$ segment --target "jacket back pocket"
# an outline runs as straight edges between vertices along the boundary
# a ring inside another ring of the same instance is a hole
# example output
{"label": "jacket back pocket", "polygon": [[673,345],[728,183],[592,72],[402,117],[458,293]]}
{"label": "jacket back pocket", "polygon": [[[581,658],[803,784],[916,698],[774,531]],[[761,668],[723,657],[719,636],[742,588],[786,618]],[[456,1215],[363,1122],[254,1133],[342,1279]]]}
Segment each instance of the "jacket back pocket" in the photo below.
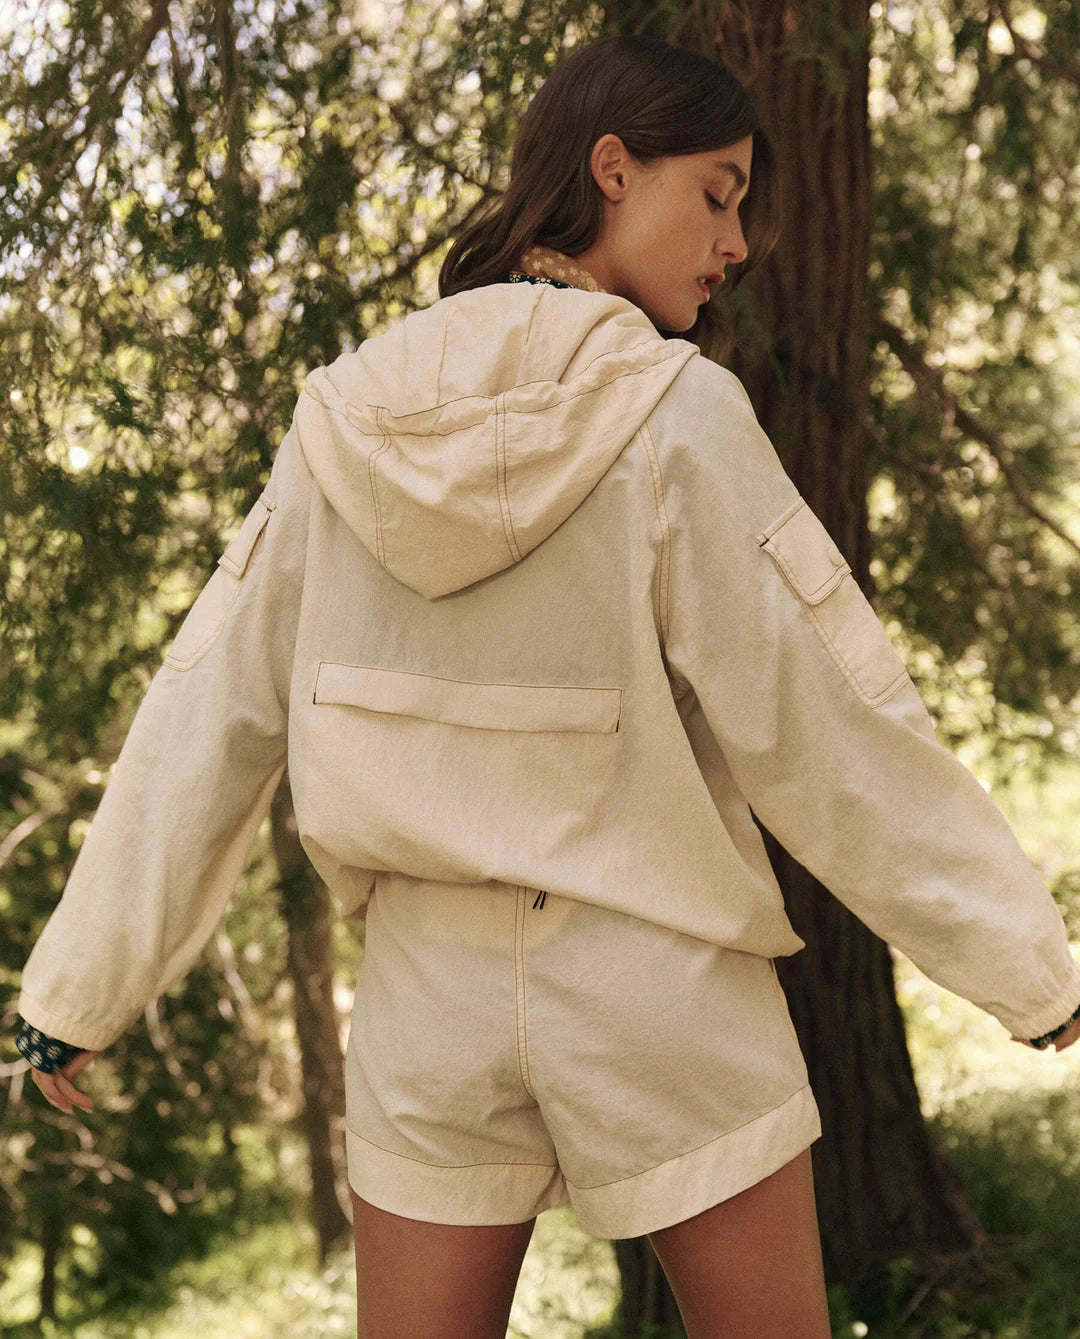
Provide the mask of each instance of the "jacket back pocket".
{"label": "jacket back pocket", "polygon": [[909,680],[906,668],[874,610],[853,577],[851,569],[825,527],[803,498],[799,498],[757,538],[760,546],[769,554],[794,592],[801,598],[828,652],[855,693],[870,706],[878,706]]}
{"label": "jacket back pocket", "polygon": [[620,728],[623,688],[470,682],[422,673],[320,661],[312,702],[355,707],[371,711],[416,717],[447,724],[494,730],[612,733]]}

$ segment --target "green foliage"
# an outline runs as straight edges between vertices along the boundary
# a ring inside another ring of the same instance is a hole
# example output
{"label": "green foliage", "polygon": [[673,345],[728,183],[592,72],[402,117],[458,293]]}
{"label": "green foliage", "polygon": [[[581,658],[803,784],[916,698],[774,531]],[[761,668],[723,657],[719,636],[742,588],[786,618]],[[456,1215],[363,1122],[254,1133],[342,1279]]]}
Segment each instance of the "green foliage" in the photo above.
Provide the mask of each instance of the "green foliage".
{"label": "green foliage", "polygon": [[[932,682],[951,677],[968,694],[987,693],[986,713],[973,728],[992,734],[1000,768],[1015,765],[1021,741],[1026,758],[1075,752],[1078,558],[1080,352],[1070,334],[1080,314],[1080,254],[1074,244],[1080,192],[1072,167],[1080,131],[1075,5],[987,6],[972,0],[920,0],[874,7],[870,101],[875,191],[870,293],[873,332],[873,548],[878,612],[894,617],[923,661],[912,677],[933,696]],[[960,739],[968,736],[962,715],[945,723]]]}
{"label": "green foliage", "polygon": [[[255,851],[251,869],[205,961],[149,1006],[146,1015],[85,1071],[79,1084],[94,1099],[95,1111],[68,1115],[51,1108],[28,1080],[14,1102],[10,1082],[2,1088],[4,1139],[0,1144],[0,1193],[12,1211],[0,1215],[0,1255],[10,1260],[23,1240],[41,1241],[43,1215],[56,1204],[63,1223],[59,1276],[60,1290],[92,1315],[118,1313],[160,1295],[161,1278],[176,1261],[203,1255],[216,1235],[234,1229],[246,1218],[293,1207],[307,1187],[282,1184],[279,1162],[288,1139],[301,1144],[294,1063],[269,1038],[288,1021],[288,995],[282,995],[284,945],[277,919],[264,842]],[[18,960],[26,957],[55,898],[55,892],[22,902],[39,910],[32,919],[10,918],[19,935],[4,943],[0,964],[0,990],[8,1030],[14,1020],[14,977]],[[43,843],[22,854],[41,856],[45,888],[62,884],[61,871]],[[264,1121],[269,1159],[251,1157],[247,1146]],[[34,867],[21,866],[9,882],[15,889],[34,882]]]}
{"label": "green foliage", "polygon": [[833,1311],[834,1336],[869,1334],[874,1339],[1011,1339],[1037,1335],[1041,1339],[1072,1339],[1080,1328],[1080,1301],[1074,1285],[1080,1262],[1080,1143],[1077,1133],[1075,1096],[1069,1091],[1013,1092],[989,1089],[955,1103],[929,1120],[935,1139],[962,1180],[972,1208],[990,1236],[984,1250],[917,1260],[906,1255],[889,1262],[880,1315],[870,1322],[854,1314],[849,1300],[838,1293]]}

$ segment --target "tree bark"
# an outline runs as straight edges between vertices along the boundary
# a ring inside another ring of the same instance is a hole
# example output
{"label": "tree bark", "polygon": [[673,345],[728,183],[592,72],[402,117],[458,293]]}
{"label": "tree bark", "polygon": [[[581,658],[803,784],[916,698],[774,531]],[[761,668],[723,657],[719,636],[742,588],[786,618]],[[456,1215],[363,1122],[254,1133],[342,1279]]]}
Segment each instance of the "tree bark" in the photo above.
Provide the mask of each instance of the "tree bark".
{"label": "tree bark", "polygon": [[[729,364],[745,385],[761,422],[794,482],[844,553],[863,592],[871,599],[870,535],[867,523],[869,388],[868,261],[873,210],[868,94],[868,5],[866,0],[827,0],[796,6],[785,0],[751,0],[722,7],[717,53],[749,88],[775,145],[784,195],[784,229],[779,245],[752,279],[754,324],[765,333],[768,349],[737,345]],[[960,1250],[983,1241],[983,1231],[967,1204],[962,1186],[933,1145],[921,1110],[896,993],[891,950],[761,828],[794,927],[807,948],[776,961],[820,1109],[823,1132],[812,1153],[826,1277],[846,1284],[857,1304],[877,1292],[887,1259],[905,1251]]]}
{"label": "tree bark", "polygon": [[320,1264],[333,1247],[352,1237],[352,1225],[344,1206],[348,1197],[344,1129],[345,1105],[343,1060],[333,993],[332,911],[328,891],[310,863],[301,845],[286,771],[277,789],[271,808],[272,841],[280,877],[281,907],[288,933],[287,966],[294,988],[294,1013],[301,1058],[303,1103],[302,1118],[309,1149],[312,1186],[312,1211],[319,1244]]}
{"label": "tree bark", "polygon": [[47,1318],[52,1321],[56,1321],[57,1269],[64,1233],[64,1219],[60,1206],[51,1200],[46,1203],[42,1221],[42,1273],[39,1291],[39,1321]]}
{"label": "tree bark", "polygon": [[622,1339],[651,1339],[658,1332],[671,1339],[686,1335],[682,1319],[674,1294],[648,1236],[616,1240],[613,1244],[620,1275],[620,1299],[613,1321],[612,1332]]}

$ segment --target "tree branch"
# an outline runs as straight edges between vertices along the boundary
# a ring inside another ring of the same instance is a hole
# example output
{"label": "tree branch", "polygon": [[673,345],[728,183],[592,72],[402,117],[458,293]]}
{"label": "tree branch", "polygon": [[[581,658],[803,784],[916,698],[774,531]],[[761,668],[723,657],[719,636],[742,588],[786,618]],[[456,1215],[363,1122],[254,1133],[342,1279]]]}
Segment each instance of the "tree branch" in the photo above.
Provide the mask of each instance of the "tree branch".
{"label": "tree branch", "polygon": [[0,844],[0,869],[5,864],[19,844],[33,833],[40,825],[66,808],[66,802],[60,802],[37,810],[23,819],[7,832]]}
{"label": "tree branch", "polygon": [[1020,505],[1056,535],[1080,557],[1080,543],[1065,532],[1063,528],[1039,506],[1013,466],[1014,454],[992,429],[981,423],[963,407],[945,385],[941,371],[927,364],[919,347],[910,341],[900,329],[879,316],[875,323],[875,333],[886,342],[922,393],[933,395],[947,412],[951,423],[967,436],[983,445],[996,461],[1010,490]]}

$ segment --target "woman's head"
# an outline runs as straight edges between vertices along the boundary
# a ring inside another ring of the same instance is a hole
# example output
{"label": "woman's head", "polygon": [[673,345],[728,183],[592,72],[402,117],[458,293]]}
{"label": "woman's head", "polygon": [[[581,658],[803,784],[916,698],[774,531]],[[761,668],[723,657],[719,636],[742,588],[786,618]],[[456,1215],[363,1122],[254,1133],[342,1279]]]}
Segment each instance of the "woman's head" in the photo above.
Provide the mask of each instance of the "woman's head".
{"label": "woman's head", "polygon": [[609,292],[622,296],[639,306],[660,330],[685,331],[695,324],[700,306],[708,300],[709,291],[725,279],[728,267],[745,263],[749,254],[739,211],[750,188],[754,136],[749,135],[724,149],[662,158],[640,166],[615,134],[605,134],[595,145],[590,158],[591,172],[602,194],[603,219],[598,240],[575,259]]}
{"label": "woman's head", "polygon": [[[780,227],[779,187],[772,150],[745,89],[723,63],[643,35],[621,35],[598,39],[557,63],[522,115],[514,143],[509,186],[451,246],[440,273],[440,296],[489,283],[513,268],[531,245],[542,245],[572,256],[607,289],[635,301],[660,329],[682,331],[694,323],[703,297],[696,285],[697,276],[724,273],[723,291],[732,288],[775,247]],[[717,164],[728,161],[745,174],[745,185]]]}

